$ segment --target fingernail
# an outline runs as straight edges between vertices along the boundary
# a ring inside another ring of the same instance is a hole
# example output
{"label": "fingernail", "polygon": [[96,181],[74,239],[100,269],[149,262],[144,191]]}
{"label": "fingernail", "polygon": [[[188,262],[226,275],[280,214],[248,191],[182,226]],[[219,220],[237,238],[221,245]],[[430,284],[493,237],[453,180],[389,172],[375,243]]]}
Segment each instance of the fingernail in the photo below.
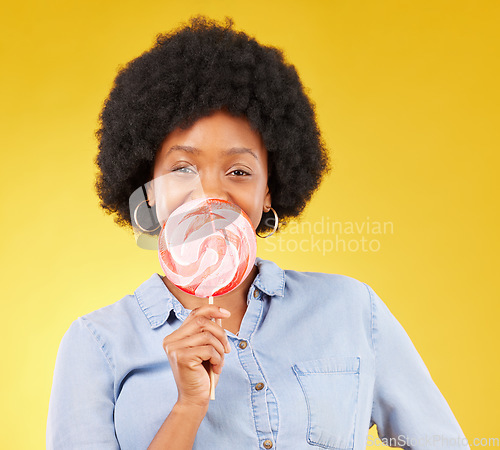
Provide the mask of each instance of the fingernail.
{"label": "fingernail", "polygon": [[224,314],[226,315],[230,315],[231,314],[230,311],[227,310],[221,307],[219,307],[219,311]]}

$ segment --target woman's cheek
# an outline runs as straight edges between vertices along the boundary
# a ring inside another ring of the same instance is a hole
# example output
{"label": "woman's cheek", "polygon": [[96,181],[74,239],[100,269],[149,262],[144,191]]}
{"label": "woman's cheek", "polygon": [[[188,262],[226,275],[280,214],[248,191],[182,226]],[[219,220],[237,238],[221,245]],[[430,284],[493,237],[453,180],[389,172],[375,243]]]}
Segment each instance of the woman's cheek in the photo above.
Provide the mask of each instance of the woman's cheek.
{"label": "woman's cheek", "polygon": [[172,192],[170,195],[163,195],[158,203],[157,202],[156,212],[158,220],[161,226],[165,223],[170,216],[172,212],[184,203],[183,200],[184,197]]}
{"label": "woman's cheek", "polygon": [[193,189],[193,183],[175,174],[165,174],[154,179],[154,192],[156,208],[156,214],[160,225],[163,225],[173,211],[184,203],[189,196]]}
{"label": "woman's cheek", "polygon": [[250,219],[255,230],[256,230],[261,220],[263,214],[264,198],[263,200],[264,193],[258,192],[260,190],[256,189],[252,191],[252,195],[245,199],[244,204],[239,206],[246,212]]}

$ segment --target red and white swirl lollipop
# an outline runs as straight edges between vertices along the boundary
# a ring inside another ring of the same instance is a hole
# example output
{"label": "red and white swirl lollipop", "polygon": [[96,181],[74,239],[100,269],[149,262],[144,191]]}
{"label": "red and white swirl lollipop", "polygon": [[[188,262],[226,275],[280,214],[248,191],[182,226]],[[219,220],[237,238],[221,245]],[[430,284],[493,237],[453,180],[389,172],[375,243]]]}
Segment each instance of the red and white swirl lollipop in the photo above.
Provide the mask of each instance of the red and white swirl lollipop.
{"label": "red and white swirl lollipop", "polygon": [[253,268],[256,256],[256,239],[252,224],[246,213],[234,204],[221,199],[210,198],[193,200],[182,205],[173,212],[163,226],[159,238],[159,254],[160,264],[165,274],[170,281],[185,292],[200,297],[206,297],[222,295],[232,291],[246,278]]}
{"label": "red and white swirl lollipop", "polygon": [[[251,221],[245,212],[235,204],[221,199],[207,198],[193,200],[182,205],[171,213],[161,230],[158,243],[160,265],[168,279],[182,290],[192,295],[209,298],[209,303],[213,303],[213,296],[223,295],[235,289],[251,273],[256,257],[256,237]],[[215,399],[214,392],[213,372],[210,368],[211,388],[211,399]]]}

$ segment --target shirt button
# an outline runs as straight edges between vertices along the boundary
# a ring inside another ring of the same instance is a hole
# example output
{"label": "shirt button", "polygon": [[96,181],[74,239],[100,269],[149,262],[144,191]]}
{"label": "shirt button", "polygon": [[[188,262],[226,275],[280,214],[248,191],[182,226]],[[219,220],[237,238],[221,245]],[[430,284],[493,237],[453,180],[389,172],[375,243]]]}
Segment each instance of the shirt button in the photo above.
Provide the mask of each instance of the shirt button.
{"label": "shirt button", "polygon": [[259,291],[256,289],[255,289],[253,294],[256,299],[259,295]]}
{"label": "shirt button", "polygon": [[245,349],[247,346],[247,342],[245,341],[241,341],[239,344],[239,348],[241,349]]}
{"label": "shirt button", "polygon": [[273,445],[272,441],[270,440],[265,440],[263,443],[264,448],[269,449],[271,449]]}
{"label": "shirt button", "polygon": [[[262,383],[258,383],[255,385],[255,389],[258,391],[262,390],[264,388],[264,384]],[[270,440],[269,442],[271,442]]]}

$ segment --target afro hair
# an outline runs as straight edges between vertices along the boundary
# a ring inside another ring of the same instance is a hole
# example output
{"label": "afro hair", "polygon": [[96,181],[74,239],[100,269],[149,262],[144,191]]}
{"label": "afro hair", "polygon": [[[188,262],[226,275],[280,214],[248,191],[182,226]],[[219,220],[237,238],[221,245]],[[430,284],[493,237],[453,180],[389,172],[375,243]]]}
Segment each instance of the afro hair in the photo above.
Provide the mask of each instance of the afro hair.
{"label": "afro hair", "polygon": [[[133,228],[129,204],[132,193],[152,179],[155,156],[167,135],[177,127],[187,128],[197,120],[223,108],[232,115],[246,117],[252,127],[260,133],[267,151],[269,172],[268,181],[273,207],[277,213],[281,224],[285,224],[288,218],[298,217],[319,185],[323,176],[330,171],[328,155],[317,125],[313,103],[308,97],[293,65],[287,63],[280,49],[259,44],[254,38],[233,29],[233,21],[226,16],[224,25],[203,16],[194,16],[186,24],[168,33],[158,35],[153,46],[119,70],[99,117],[99,127],[96,133],[99,151],[94,161],[99,170],[94,184],[102,207],[108,214],[116,213],[115,222],[120,226]],[[261,233],[274,228],[274,215],[271,211],[264,214],[256,231]]]}

